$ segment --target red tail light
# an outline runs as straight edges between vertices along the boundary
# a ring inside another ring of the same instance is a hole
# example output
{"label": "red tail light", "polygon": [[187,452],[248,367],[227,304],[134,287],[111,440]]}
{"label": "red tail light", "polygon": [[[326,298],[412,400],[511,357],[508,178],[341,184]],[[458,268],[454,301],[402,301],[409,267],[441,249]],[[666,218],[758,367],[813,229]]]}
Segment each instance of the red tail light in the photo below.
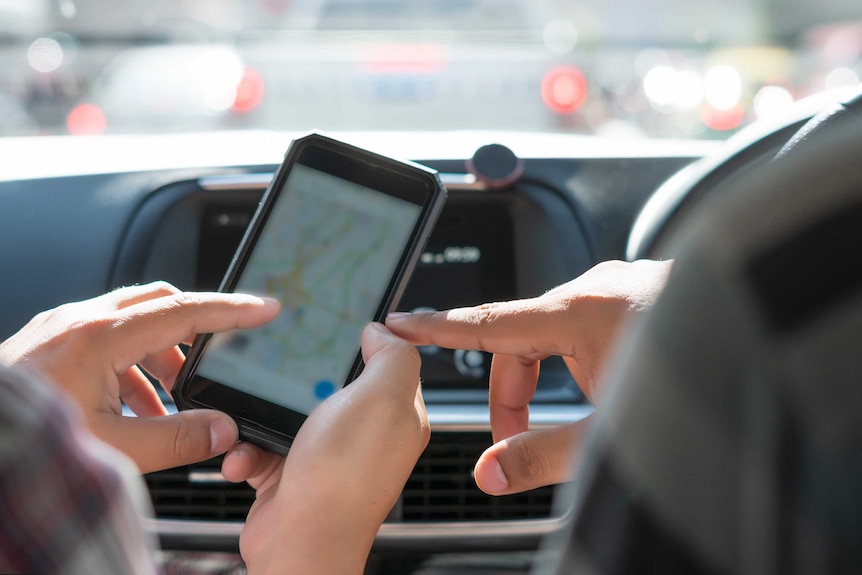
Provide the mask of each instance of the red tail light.
{"label": "red tail light", "polygon": [[560,114],[569,114],[575,112],[584,104],[587,94],[587,82],[582,72],[575,68],[567,66],[560,66],[549,71],[542,80],[541,89],[542,99],[546,106],[554,112]]}
{"label": "red tail light", "polygon": [[84,103],[76,106],[68,113],[66,120],[67,129],[71,135],[97,135],[105,133],[107,126],[107,119],[103,111],[97,106],[93,104]]}
{"label": "red tail light", "polygon": [[246,68],[236,90],[236,96],[231,110],[236,113],[247,113],[258,107],[264,99],[265,85],[263,78],[257,71],[251,68]]}
{"label": "red tail light", "polygon": [[365,72],[376,75],[428,75],[439,74],[446,68],[449,57],[447,48],[441,45],[433,44],[379,44],[370,46],[362,50],[360,65]]}
{"label": "red tail light", "polygon": [[712,130],[723,131],[733,130],[739,127],[742,123],[745,117],[745,111],[741,105],[737,105],[732,108],[725,110],[719,110],[705,104],[701,109],[701,116],[704,124]]}

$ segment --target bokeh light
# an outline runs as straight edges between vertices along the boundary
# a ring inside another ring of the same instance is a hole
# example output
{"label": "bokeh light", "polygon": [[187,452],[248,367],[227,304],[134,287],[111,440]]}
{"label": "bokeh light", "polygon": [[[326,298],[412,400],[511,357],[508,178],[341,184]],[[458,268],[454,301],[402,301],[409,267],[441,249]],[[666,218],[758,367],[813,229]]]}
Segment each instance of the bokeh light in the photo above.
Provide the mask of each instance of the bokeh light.
{"label": "bokeh light", "polygon": [[734,67],[727,65],[717,65],[709,70],[704,77],[704,97],[709,106],[719,111],[730,111],[740,104],[742,93],[742,80],[740,74]]}
{"label": "bokeh light", "polygon": [[835,89],[852,86],[860,83],[860,78],[854,70],[846,67],[839,67],[830,71],[827,75],[824,82],[824,88],[827,90]]}
{"label": "bokeh light", "polygon": [[543,40],[546,47],[550,52],[559,55],[564,55],[572,51],[576,46],[578,39],[578,32],[576,27],[570,20],[562,18],[551,19],[544,27],[543,32]]}
{"label": "bokeh light", "polygon": [[64,56],[63,48],[56,39],[48,37],[40,37],[33,41],[30,46],[27,53],[28,61],[31,67],[38,72],[47,73],[55,71],[62,65]]}
{"label": "bokeh light", "polygon": [[73,135],[99,135],[105,133],[107,128],[107,119],[104,113],[98,106],[92,104],[84,103],[76,106],[71,110],[67,116],[66,122],[69,133]]}
{"label": "bokeh light", "polygon": [[779,116],[794,104],[794,97],[788,89],[781,86],[769,85],[761,88],[755,95],[753,102],[754,109],[756,116],[760,119]]}

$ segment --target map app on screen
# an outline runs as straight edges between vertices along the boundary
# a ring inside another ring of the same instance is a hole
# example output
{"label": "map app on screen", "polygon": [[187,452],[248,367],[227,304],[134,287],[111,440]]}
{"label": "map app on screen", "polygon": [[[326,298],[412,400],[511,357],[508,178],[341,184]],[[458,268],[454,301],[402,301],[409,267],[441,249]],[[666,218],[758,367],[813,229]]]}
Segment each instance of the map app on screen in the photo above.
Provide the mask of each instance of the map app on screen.
{"label": "map app on screen", "polygon": [[214,381],[230,382],[233,388],[305,414],[344,384],[357,356],[361,331],[375,314],[419,215],[422,207],[301,164],[295,164],[246,265],[235,291],[276,297],[283,307],[278,319],[260,328],[213,335],[197,373]]}

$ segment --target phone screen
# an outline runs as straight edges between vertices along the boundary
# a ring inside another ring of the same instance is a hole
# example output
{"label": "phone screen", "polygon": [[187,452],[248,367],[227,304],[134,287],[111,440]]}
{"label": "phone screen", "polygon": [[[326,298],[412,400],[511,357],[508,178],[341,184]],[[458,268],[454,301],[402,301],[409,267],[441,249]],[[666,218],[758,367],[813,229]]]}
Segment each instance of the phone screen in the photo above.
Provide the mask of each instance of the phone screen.
{"label": "phone screen", "polygon": [[307,415],[316,405],[344,385],[356,361],[360,333],[378,309],[422,211],[423,206],[297,162],[288,175],[233,291],[276,297],[283,307],[279,317],[264,327],[214,335],[196,370],[199,375],[216,382],[229,382],[230,387]]}

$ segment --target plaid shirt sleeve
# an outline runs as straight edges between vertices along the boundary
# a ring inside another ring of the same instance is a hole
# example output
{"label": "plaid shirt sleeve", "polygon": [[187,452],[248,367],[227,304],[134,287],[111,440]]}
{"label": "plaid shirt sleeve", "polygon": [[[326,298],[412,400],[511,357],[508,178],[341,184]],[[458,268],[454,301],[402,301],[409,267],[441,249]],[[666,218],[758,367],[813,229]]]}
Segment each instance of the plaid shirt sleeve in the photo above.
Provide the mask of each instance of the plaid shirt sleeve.
{"label": "plaid shirt sleeve", "polygon": [[156,572],[151,541],[142,528],[140,520],[141,505],[148,505],[140,478],[130,461],[90,435],[76,420],[76,414],[58,392],[42,382],[18,372],[0,369],[0,536],[0,573],[125,573],[132,574]]}

